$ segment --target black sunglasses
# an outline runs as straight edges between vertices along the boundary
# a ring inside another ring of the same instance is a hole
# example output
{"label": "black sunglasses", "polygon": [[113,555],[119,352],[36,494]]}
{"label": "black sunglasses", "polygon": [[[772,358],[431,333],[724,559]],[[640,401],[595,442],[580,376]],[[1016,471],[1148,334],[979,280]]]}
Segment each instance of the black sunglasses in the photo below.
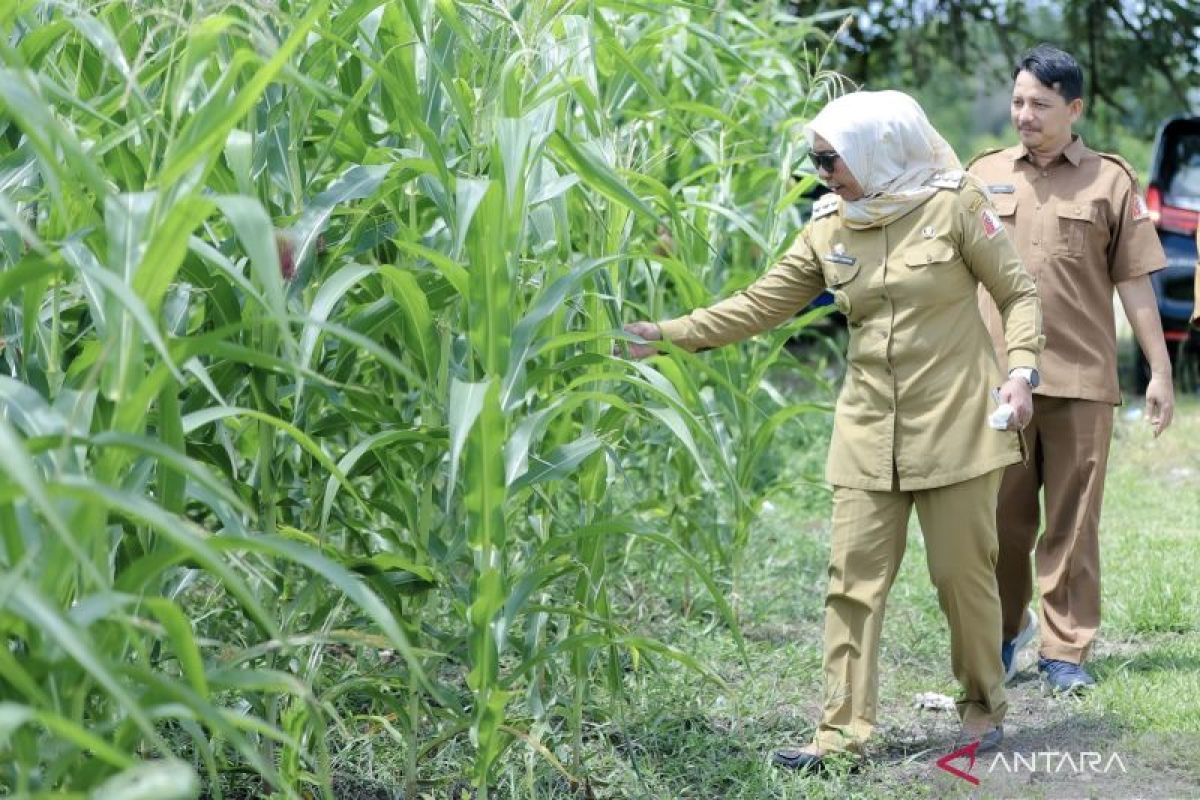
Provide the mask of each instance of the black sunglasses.
{"label": "black sunglasses", "polygon": [[808,156],[815,169],[830,172],[834,170],[837,161],[840,157],[836,151],[828,150],[830,151],[810,151]]}

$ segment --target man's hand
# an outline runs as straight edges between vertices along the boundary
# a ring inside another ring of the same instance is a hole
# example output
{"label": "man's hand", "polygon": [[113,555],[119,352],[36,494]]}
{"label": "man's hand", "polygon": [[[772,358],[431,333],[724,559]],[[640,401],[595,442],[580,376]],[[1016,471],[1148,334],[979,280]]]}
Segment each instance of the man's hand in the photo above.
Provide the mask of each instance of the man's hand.
{"label": "man's hand", "polygon": [[1156,438],[1170,425],[1173,417],[1174,403],[1173,387],[1170,375],[1163,375],[1153,374],[1147,387],[1145,397],[1145,413],[1147,421],[1151,424]]}
{"label": "man's hand", "polygon": [[1032,390],[1028,382],[1021,378],[1011,376],[1000,388],[999,393],[1001,403],[1007,403],[1014,409],[1014,413],[1009,423],[1007,430],[1023,430],[1031,419],[1033,412]]}
{"label": "man's hand", "polygon": [[1145,393],[1145,417],[1152,426],[1156,437],[1171,424],[1174,407],[1174,399],[1171,379],[1172,369],[1164,338],[1155,295],[1148,274],[1116,284],[1117,291],[1140,348],[1151,368],[1151,379]]}
{"label": "man's hand", "polygon": [[[658,325],[651,322],[639,321],[624,325],[625,332],[640,337],[648,342],[661,341],[662,335]],[[627,344],[629,357],[638,360],[646,358],[659,352],[659,348],[651,344],[644,344],[629,342]]]}

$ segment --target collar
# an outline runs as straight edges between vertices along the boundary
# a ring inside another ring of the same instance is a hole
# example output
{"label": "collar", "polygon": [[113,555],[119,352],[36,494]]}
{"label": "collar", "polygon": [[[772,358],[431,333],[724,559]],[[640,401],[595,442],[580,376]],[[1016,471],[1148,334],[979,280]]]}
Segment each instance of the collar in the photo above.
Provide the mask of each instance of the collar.
{"label": "collar", "polygon": [[[1078,166],[1084,158],[1088,151],[1081,137],[1077,134],[1073,134],[1070,142],[1059,156],[1066,159],[1073,166]],[[1024,144],[1018,144],[1013,150],[1011,154],[1014,161],[1025,160],[1032,164],[1029,151]]]}

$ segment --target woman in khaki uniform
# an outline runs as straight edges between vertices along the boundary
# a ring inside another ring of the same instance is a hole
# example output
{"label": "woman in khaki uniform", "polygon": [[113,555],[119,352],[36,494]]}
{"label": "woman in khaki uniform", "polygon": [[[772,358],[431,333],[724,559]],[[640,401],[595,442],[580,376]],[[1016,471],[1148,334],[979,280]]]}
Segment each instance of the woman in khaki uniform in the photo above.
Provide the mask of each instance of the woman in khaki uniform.
{"label": "woman in khaki uniform", "polygon": [[[1033,368],[1042,344],[1037,296],[980,184],[963,172],[951,150],[910,96],[891,91],[852,93],[831,102],[806,129],[818,175],[832,192],[815,205],[811,221],[781,260],[743,293],[675,320],[629,324],[625,330],[650,341],[664,339],[691,351],[736,342],[786,321],[828,287],[848,320],[850,337],[846,376],[836,407],[826,476],[834,488],[829,585],[826,600],[823,715],[811,745],[777,751],[772,758],[780,766],[819,772],[833,753],[860,754],[876,720],[879,639],[885,603],[905,549],[907,522],[915,505],[926,543],[929,572],[951,629],[951,666],[964,692],[958,705],[964,738],[981,739],[985,748],[999,745],[1006,706],[1000,657],[1000,608],[994,572],[997,550],[995,511],[1001,469],[1021,458],[1016,430],[1029,420],[1031,389],[1020,377],[1003,380],[975,302],[977,285],[986,286],[1002,312],[1011,366]],[[1006,432],[988,427],[996,408],[989,392],[999,385],[1001,400],[1014,410]],[[653,344],[634,344],[629,354],[638,359],[658,351]]]}

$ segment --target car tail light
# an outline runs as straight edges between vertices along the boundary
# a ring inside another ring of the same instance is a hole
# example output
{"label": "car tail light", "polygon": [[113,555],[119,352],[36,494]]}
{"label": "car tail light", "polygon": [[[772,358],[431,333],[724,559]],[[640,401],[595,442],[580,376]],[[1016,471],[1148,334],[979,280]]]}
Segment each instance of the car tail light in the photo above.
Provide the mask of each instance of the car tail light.
{"label": "car tail light", "polygon": [[1157,228],[1187,235],[1194,234],[1200,222],[1200,212],[1195,211],[1164,204],[1161,191],[1157,186],[1149,186],[1145,196],[1151,219]]}

